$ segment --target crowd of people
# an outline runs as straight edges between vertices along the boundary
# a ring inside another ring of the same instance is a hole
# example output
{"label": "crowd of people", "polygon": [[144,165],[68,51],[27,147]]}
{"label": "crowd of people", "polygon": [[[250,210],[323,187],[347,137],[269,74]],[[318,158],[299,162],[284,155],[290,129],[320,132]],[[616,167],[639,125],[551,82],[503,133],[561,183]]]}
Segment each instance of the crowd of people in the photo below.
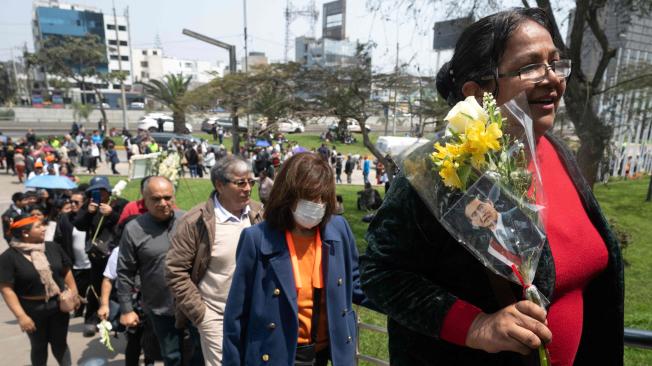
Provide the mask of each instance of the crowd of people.
{"label": "crowd of people", "polygon": [[[623,265],[618,243],[568,148],[549,133],[568,77],[554,68],[562,56],[553,43],[554,30],[542,8],[518,8],[487,16],[467,27],[459,38],[452,60],[444,65],[437,76],[438,93],[452,105],[469,96],[481,98],[484,92],[494,92],[498,105],[525,91],[530,105],[544,190],[549,192],[544,221],[547,238],[539,261],[534,284],[551,302],[546,310],[522,298],[524,290],[495,275],[459,244],[429,210],[405,176],[396,176],[381,205],[369,179],[373,162],[368,157],[344,156],[324,144],[313,152],[274,139],[261,143],[250,140],[239,156],[213,152],[215,159],[208,173],[214,189],[203,201],[184,213],[175,204],[175,185],[161,175],[142,179],[140,199],[129,202],[113,195],[108,177],[98,175],[71,191],[40,190],[15,193],[10,208],[2,215],[4,234],[10,248],[0,255],[0,292],[31,344],[31,363],[39,366],[47,364],[48,344],[59,365],[72,364],[66,338],[70,319],[63,295],[73,293],[83,298],[74,313],[85,318],[84,335],[93,336],[100,320],[110,321],[127,332],[126,364],[136,365],[142,352],[148,364],[160,358],[167,365],[253,365],[346,366],[355,364],[357,339],[355,303],[388,315],[390,365],[509,365],[538,364],[536,349],[546,344],[553,365],[594,364],[623,365]],[[16,142],[6,141],[12,152],[11,167],[4,148],[7,169],[14,169],[19,148],[25,159],[25,171],[61,171],[65,164],[74,164],[65,145],[91,146],[91,158],[99,158],[93,147],[110,151],[99,133],[79,139],[79,131],[63,141],[37,141],[33,133]],[[365,183],[359,206],[377,211],[366,233],[367,249],[359,264],[356,242],[348,222],[339,214],[342,201],[335,192],[343,170],[350,182],[353,169],[361,169]],[[203,175],[206,161],[201,143],[175,141],[171,143],[183,156],[191,176]],[[137,144],[154,151],[157,143],[146,136]],[[376,162],[377,184],[388,178],[384,168]],[[250,198],[255,185],[259,183],[263,205]],[[487,207],[474,200],[468,218]]]}

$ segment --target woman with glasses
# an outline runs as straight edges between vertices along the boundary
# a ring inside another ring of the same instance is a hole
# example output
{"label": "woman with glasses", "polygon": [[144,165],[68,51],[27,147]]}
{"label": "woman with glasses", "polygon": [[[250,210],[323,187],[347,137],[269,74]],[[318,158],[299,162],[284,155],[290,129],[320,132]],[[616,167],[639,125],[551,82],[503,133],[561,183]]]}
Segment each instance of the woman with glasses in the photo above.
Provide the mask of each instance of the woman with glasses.
{"label": "woman with glasses", "polygon": [[356,333],[356,316],[351,303],[359,304],[366,300],[359,287],[357,260],[358,255],[353,235],[347,222],[340,216],[335,216],[336,203],[335,180],[332,168],[318,154],[302,153],[294,156],[282,165],[265,207],[265,222],[243,230],[238,247],[236,269],[228,299],[224,319],[224,365],[248,365],[259,364],[282,365],[326,365],[329,359],[334,366],[355,365]]}
{"label": "woman with glasses", "polygon": [[571,69],[571,63],[553,41],[553,28],[544,10],[520,8],[493,14],[472,24],[460,35],[452,59],[442,67],[437,76],[437,91],[451,106],[469,96],[474,96],[481,101],[484,92],[492,92],[499,106],[523,92],[526,96],[533,121],[537,155],[548,200],[544,219],[547,240],[538,265],[534,283],[551,302],[546,312],[530,301],[522,301],[522,289],[492,274],[446,231],[432,215],[404,176],[399,176],[393,183],[366,236],[369,244],[366,253],[361,259],[361,279],[366,295],[388,314],[389,346],[391,365],[522,365],[524,355],[536,355],[536,348],[546,343],[553,365],[592,364],[623,365],[623,268],[619,247],[589,187],[582,176],[573,155],[564,144],[550,133]]}

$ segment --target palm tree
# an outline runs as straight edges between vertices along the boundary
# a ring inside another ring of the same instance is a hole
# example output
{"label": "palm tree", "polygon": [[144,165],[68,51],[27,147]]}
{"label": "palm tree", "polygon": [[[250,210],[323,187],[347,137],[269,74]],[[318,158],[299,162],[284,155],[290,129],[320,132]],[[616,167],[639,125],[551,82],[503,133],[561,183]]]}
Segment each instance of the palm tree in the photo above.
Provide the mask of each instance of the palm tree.
{"label": "palm tree", "polygon": [[140,82],[143,86],[145,94],[149,97],[168,107],[173,112],[174,128],[174,133],[186,133],[187,131],[185,124],[186,120],[185,115],[186,105],[183,101],[183,95],[187,92],[192,76],[185,77],[181,74],[169,74],[164,76],[163,80],[151,80],[148,82]]}

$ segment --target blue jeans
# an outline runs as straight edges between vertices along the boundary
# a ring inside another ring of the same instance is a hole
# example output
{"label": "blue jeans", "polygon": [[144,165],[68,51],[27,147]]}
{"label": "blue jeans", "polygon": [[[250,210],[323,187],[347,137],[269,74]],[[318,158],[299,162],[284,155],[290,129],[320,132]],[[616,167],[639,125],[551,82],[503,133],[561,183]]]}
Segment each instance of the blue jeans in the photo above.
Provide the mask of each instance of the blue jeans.
{"label": "blue jeans", "polygon": [[198,176],[198,165],[189,165],[189,169],[191,178],[193,178]]}
{"label": "blue jeans", "polygon": [[370,172],[364,172],[363,170],[363,179],[364,183],[368,183],[369,181],[369,177],[368,179],[369,173]]}
{"label": "blue jeans", "polygon": [[[163,358],[165,366],[180,366],[183,364],[182,359],[183,347],[184,331],[175,328],[175,320],[174,316],[158,315],[154,314],[150,311],[147,311],[147,316],[151,321],[160,346],[161,355]],[[190,361],[190,365],[195,366],[204,365],[203,357],[200,346],[198,332],[194,326],[189,326],[190,335],[192,342],[195,347]]]}

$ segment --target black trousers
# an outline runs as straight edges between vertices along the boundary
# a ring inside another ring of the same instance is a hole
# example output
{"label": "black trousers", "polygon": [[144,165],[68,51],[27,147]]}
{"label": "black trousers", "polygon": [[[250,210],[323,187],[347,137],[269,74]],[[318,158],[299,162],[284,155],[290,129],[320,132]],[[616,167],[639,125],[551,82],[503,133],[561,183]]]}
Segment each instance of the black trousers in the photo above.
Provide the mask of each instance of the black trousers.
{"label": "black trousers", "polygon": [[69,321],[69,314],[60,312],[57,298],[55,297],[46,302],[31,300],[20,299],[21,305],[28,316],[34,321],[36,329],[34,333],[28,334],[31,346],[31,362],[33,366],[46,366],[48,355],[48,343],[50,346],[53,354],[59,365],[66,366],[71,365],[71,357],[67,343],[67,337]]}
{"label": "black trousers", "polygon": [[[95,297],[89,289],[90,283],[91,269],[73,269],[72,272],[78,289],[78,293],[83,297],[88,293],[89,297]],[[87,321],[94,315],[92,311],[92,306],[88,306],[82,303],[75,313],[76,316],[80,316],[84,315],[85,323],[92,323],[92,321]],[[95,308],[95,313],[97,310]]]}
{"label": "black trousers", "polygon": [[101,285],[103,278],[103,273],[109,258],[97,258],[89,255],[89,259],[91,263],[91,268],[89,272],[89,286],[92,286],[92,289],[88,291],[86,310],[85,324],[96,324],[100,321],[97,315],[97,311],[99,308],[99,297],[101,294]]}

